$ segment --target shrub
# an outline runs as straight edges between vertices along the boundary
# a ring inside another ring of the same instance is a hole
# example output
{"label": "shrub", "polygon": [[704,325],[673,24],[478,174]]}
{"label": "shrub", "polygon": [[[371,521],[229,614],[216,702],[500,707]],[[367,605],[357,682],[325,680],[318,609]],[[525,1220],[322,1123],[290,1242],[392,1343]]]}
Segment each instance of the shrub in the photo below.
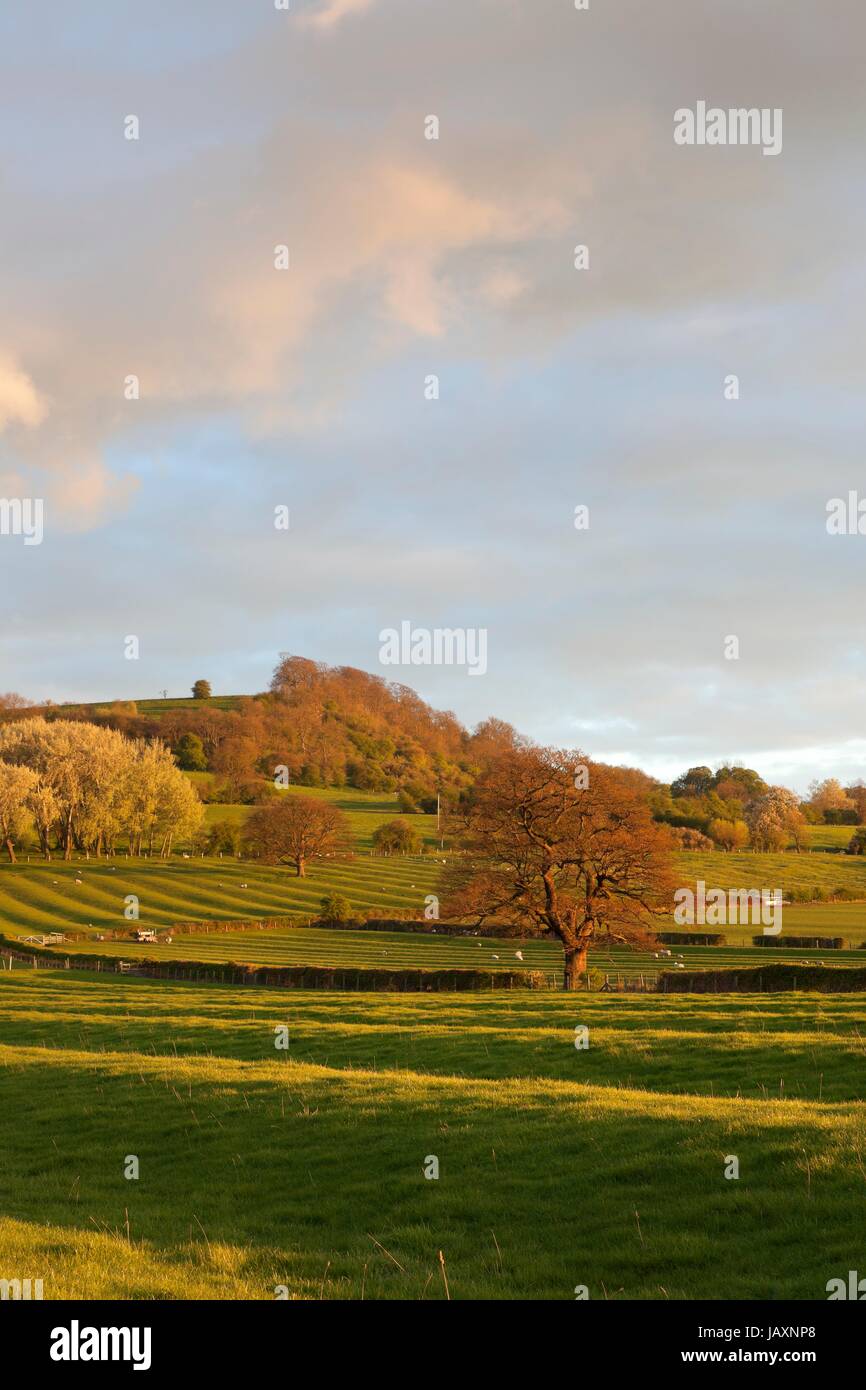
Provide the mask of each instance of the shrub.
{"label": "shrub", "polygon": [[417,853],[420,848],[420,839],[415,829],[402,819],[395,819],[378,827],[372,837],[373,848],[384,854],[400,853]]}
{"label": "shrub", "polygon": [[348,900],[343,896],[336,894],[329,894],[321,899],[320,920],[326,924],[347,922],[351,918],[352,908]]}

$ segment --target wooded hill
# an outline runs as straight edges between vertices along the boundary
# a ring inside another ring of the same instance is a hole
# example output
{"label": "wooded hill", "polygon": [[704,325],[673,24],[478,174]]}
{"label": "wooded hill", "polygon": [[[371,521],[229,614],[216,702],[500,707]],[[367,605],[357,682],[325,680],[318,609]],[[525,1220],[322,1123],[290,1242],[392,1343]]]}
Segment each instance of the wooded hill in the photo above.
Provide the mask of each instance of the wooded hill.
{"label": "wooded hill", "polygon": [[486,720],[470,734],[451,712],[436,711],[408,687],[347,666],[333,667],[294,655],[282,656],[268,691],[252,696],[228,696],[4,709],[3,719],[38,713],[47,718],[77,719],[110,727],[136,738],[160,738],[170,746],[182,769],[216,774],[209,798],[234,802],[258,800],[282,767],[290,784],[314,787],[350,787],[365,791],[402,793],[403,809],[435,809],[436,791],[452,794],[471,784],[484,761],[494,752],[512,745],[518,737],[510,725],[495,719]]}

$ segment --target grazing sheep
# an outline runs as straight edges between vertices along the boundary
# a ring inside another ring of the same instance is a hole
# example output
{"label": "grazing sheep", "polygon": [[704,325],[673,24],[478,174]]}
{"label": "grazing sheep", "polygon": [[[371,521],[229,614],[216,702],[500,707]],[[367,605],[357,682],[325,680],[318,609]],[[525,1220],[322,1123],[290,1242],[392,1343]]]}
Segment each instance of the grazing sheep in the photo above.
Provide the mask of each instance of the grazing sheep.
{"label": "grazing sheep", "polygon": [[522,951],[519,950],[515,952],[515,956],[518,960],[523,961],[524,957]]}
{"label": "grazing sheep", "polygon": [[499,960],[499,956],[497,954],[493,953],[492,954],[492,959],[495,960]]}

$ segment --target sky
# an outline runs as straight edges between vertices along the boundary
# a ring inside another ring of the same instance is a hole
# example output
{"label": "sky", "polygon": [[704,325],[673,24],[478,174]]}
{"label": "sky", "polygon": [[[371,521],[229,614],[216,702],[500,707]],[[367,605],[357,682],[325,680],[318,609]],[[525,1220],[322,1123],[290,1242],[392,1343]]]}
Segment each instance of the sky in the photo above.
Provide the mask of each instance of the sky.
{"label": "sky", "polygon": [[[693,764],[741,761],[800,791],[819,776],[866,777],[864,594],[865,535],[828,533],[827,503],[866,490],[864,462],[865,12],[859,0],[653,0],[423,0],[183,0],[81,0],[74,6],[3,0],[0,20],[0,499],[42,499],[45,517],[40,545],[7,526],[0,536],[0,688],[61,702],[185,695],[198,677],[225,694],[265,690],[280,651],[362,668],[408,685],[470,726],[493,713],[535,739],[671,777]],[[677,144],[676,112],[699,104],[780,112],[781,150],[767,155],[759,144]],[[485,630],[486,668],[381,663],[383,631]]]}

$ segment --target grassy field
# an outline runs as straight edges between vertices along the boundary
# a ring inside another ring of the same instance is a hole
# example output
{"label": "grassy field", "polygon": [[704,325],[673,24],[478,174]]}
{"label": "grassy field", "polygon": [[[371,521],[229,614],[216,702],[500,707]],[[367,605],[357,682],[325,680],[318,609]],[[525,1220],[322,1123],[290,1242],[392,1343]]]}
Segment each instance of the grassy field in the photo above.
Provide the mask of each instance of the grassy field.
{"label": "grassy field", "polygon": [[[558,974],[561,956],[557,944],[545,942],[490,942],[481,947],[471,939],[315,931],[177,936],[171,947],[95,941],[98,935],[133,928],[123,915],[129,894],[139,898],[139,925],[165,931],[184,921],[211,919],[219,921],[315,917],[325,894],[337,893],[347,899],[353,912],[423,917],[426,896],[439,890],[443,853],[438,847],[435,816],[411,816],[426,849],[420,856],[385,858],[369,853],[374,828],[399,813],[395,797],[349,790],[292,788],[291,795],[300,792],[335,804],[348,815],[357,850],[353,860],[313,862],[302,880],[289,869],[266,868],[251,861],[211,857],[134,860],[122,854],[111,860],[43,861],[32,854],[17,865],[0,864],[0,933],[19,938],[54,930],[81,932],[90,940],[75,948],[136,955],[281,964],[514,968],[514,949],[523,949],[525,966]],[[709,886],[782,888],[783,892],[844,889],[864,902],[794,903],[783,907],[783,931],[790,934],[844,936],[855,948],[866,939],[866,859],[819,851],[801,854],[679,854],[678,879],[687,886],[702,878]],[[755,964],[752,937],[761,929],[737,924],[723,928],[729,944],[722,948],[682,948],[684,963],[692,967]],[[654,974],[662,964],[647,953],[594,951],[591,960],[597,970],[617,974]],[[251,807],[213,803],[205,808],[208,822],[245,819]],[[773,960],[827,959],[827,951],[772,951]],[[831,955],[833,963],[862,963],[856,950]],[[816,827],[820,834],[848,831],[849,827]]]}
{"label": "grassy field", "polygon": [[298,879],[291,870],[266,868],[229,859],[185,860],[142,862],[119,858],[112,863],[102,862],[3,865],[0,869],[0,932],[19,937],[33,932],[68,928],[91,933],[128,929],[133,925],[124,919],[125,900],[130,893],[139,898],[140,925],[166,928],[178,921],[193,919],[255,919],[317,915],[323,894],[337,892],[346,897],[353,910],[379,908],[385,912],[404,911],[423,916],[425,895],[434,890],[440,866],[427,857],[387,858],[362,855],[350,862],[322,862],[310,866],[306,877]]}
{"label": "grassy field", "polygon": [[[86,939],[69,948],[80,954],[119,956],[126,960],[194,960],[206,963],[229,962],[275,967],[297,965],[390,969],[421,968],[433,969],[538,970],[546,974],[549,987],[561,987],[562,948],[554,941],[435,936],[400,932],[360,931],[302,927],[294,929],[175,934],[170,945],[162,941],[154,945]],[[765,961],[790,963],[822,961],[830,965],[865,965],[863,950],[812,950],[780,948],[758,952],[754,947],[693,947],[671,948],[688,969],[751,967]],[[650,952],[600,947],[590,951],[589,965],[601,976],[654,978],[661,969],[671,968],[672,960],[659,960]],[[62,945],[54,953],[63,956]]]}
{"label": "grassy field", "polygon": [[703,879],[707,884],[727,889],[731,887],[781,889],[786,897],[793,893],[810,893],[817,888],[829,895],[843,891],[851,896],[866,899],[866,856],[850,856],[821,851],[762,854],[749,851],[727,854],[714,851],[691,851],[675,856],[681,884],[693,884],[696,879]]}
{"label": "grassy field", "polygon": [[[396,796],[361,792],[349,789],[329,789],[294,787],[287,790],[289,795],[300,795],[334,805],[347,815],[356,852],[368,851],[371,847],[373,833],[377,827],[390,820],[405,819],[414,828],[422,843],[433,851],[439,843],[436,831],[436,816],[416,813],[403,817]],[[205,818],[208,825],[226,819],[242,824],[255,807],[230,803],[209,803],[205,808]],[[211,774],[187,774],[191,780],[211,778]]]}
{"label": "grassy field", "polygon": [[856,827],[849,825],[815,825],[808,827],[808,837],[810,848],[814,850],[827,850],[839,852],[843,852],[849,843]]}
{"label": "grassy field", "polygon": [[[475,996],[470,999],[291,993],[23,972],[0,975],[0,1043],[5,1107],[17,1117],[0,1146],[0,1277],[43,1278],[46,1298],[271,1298],[280,1284],[295,1298],[445,1298],[438,1251],[442,1250],[451,1298],[573,1298],[575,1285],[587,1284],[592,1298],[824,1298],[826,1281],[861,1262],[866,1235],[862,1012],[854,999]],[[589,1026],[589,1050],[574,1049],[575,1023]],[[289,1050],[276,1051],[274,1029],[289,1027]],[[739,1157],[740,1179],[723,1178],[729,1154]],[[139,1158],[139,1179],[122,1176],[128,1154]],[[430,1155],[440,1162],[437,1181],[422,1176]]]}
{"label": "grassy field", "polygon": [[[341,892],[357,913],[365,908],[423,916],[425,896],[436,891],[441,866],[433,856],[385,859],[360,854],[352,863],[316,863],[302,880],[285,869],[268,869],[232,860],[131,861],[5,865],[0,868],[0,934],[19,939],[53,930],[72,931],[85,937],[73,946],[78,951],[135,957],[236,961],[266,965],[304,964],[353,967],[514,968],[541,969],[556,978],[561,967],[561,950],[556,942],[483,939],[424,934],[345,931],[307,928],[204,934],[175,933],[172,944],[138,945],[130,941],[97,940],[98,936],[143,925],[163,932],[183,920],[247,921],[315,916],[324,893]],[[839,935],[853,943],[847,951],[764,948],[758,958],[777,961],[823,960],[835,964],[864,964],[864,953],[857,945],[866,939],[866,904],[786,905],[782,918],[785,934]],[[759,928],[744,926],[726,927],[727,946],[672,948],[689,968],[755,965],[757,953],[750,941]],[[651,953],[601,949],[592,951],[590,961],[595,970],[616,975],[654,974],[666,965]],[[139,924],[124,919],[125,901],[131,893],[139,899]]]}

